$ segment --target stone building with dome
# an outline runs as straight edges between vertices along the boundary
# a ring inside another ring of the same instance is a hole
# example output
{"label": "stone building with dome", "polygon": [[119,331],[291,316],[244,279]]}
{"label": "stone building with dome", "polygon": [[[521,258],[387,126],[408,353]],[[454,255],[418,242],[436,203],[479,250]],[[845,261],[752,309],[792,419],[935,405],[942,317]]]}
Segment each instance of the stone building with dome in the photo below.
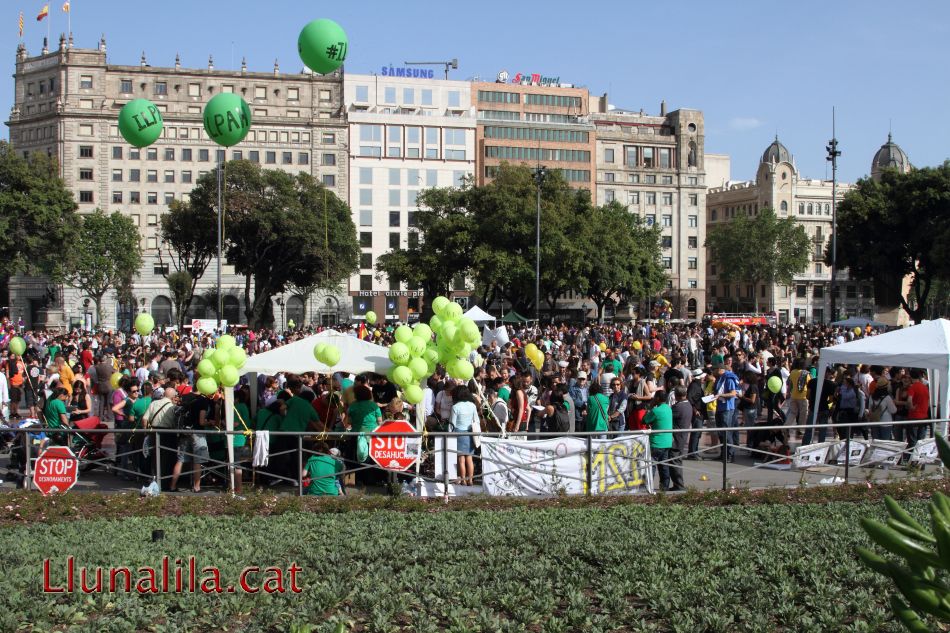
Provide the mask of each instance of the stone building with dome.
{"label": "stone building with dome", "polygon": [[[730,181],[723,186],[709,189],[706,198],[707,235],[715,226],[731,221],[739,215],[757,215],[763,208],[773,208],[779,218],[792,217],[803,226],[813,245],[808,268],[789,285],[773,284],[726,283],[721,279],[716,263],[706,256],[707,312],[745,312],[754,310],[756,294],[760,312],[774,312],[780,322],[818,323],[831,321],[831,270],[823,258],[832,234],[832,180],[804,178],[797,169],[792,153],[777,137],[764,151],[757,169],[755,181]],[[906,314],[896,307],[896,294],[867,281],[854,280],[845,269],[838,271],[837,284],[839,318],[853,316],[873,318],[895,326],[906,320]],[[879,149],[872,161],[871,176],[878,179],[883,169],[895,168],[905,172],[912,168],[907,156],[889,135],[888,142]],[[839,202],[854,185],[838,182],[837,198]]]}

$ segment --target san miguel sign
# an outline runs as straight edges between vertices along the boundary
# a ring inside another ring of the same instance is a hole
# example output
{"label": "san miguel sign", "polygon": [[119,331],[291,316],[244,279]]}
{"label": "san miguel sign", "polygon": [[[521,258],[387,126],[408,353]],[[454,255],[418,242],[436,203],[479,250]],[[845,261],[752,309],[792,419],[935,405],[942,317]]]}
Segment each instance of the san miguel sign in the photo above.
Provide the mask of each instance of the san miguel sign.
{"label": "san miguel sign", "polygon": [[531,85],[548,86],[556,86],[560,84],[560,77],[550,77],[535,73],[516,73],[510,83],[517,84],[527,83]]}

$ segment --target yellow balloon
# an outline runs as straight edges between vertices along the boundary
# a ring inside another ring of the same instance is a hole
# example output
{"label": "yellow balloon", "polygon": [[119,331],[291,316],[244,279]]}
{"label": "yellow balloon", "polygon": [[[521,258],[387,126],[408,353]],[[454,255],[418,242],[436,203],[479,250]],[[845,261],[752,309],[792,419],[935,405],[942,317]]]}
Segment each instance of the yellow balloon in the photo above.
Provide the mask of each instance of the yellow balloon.
{"label": "yellow balloon", "polygon": [[119,384],[123,376],[120,372],[114,372],[110,378],[110,383],[113,389],[119,389]]}
{"label": "yellow balloon", "polygon": [[599,345],[599,349],[604,352],[607,348],[607,346],[605,342],[601,342]]}
{"label": "yellow balloon", "polygon": [[642,343],[639,341],[634,341],[633,345],[633,349],[638,351],[642,349]]}
{"label": "yellow balloon", "polygon": [[525,353],[530,359],[539,348],[533,343],[528,343],[525,347]]}
{"label": "yellow balloon", "polygon": [[859,327],[855,327],[853,331],[854,331],[855,336],[860,336],[862,333],[862,329]]}

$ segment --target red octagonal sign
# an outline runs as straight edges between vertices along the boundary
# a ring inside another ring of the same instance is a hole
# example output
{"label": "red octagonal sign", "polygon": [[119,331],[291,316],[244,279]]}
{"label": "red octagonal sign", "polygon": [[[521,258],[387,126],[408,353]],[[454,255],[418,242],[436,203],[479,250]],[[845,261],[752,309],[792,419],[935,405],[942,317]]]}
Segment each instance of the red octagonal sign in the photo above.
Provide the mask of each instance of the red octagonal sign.
{"label": "red octagonal sign", "polygon": [[44,496],[54,493],[66,493],[78,480],[78,460],[68,446],[54,446],[47,449],[37,458],[33,473],[33,484],[41,491]]}
{"label": "red octagonal sign", "polygon": [[407,421],[396,420],[386,422],[373,431],[370,437],[370,445],[369,454],[377,464],[386,469],[396,471],[404,471],[410,468],[416,461],[420,455],[421,441],[418,436],[414,437],[382,436],[378,435],[384,433],[399,433],[416,434],[416,429]]}

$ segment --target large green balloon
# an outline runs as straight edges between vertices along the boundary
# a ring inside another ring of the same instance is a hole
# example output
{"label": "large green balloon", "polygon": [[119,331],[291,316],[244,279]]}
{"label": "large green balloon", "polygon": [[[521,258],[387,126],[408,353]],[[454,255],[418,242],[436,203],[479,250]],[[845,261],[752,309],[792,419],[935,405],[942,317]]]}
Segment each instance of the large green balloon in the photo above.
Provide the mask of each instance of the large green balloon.
{"label": "large green balloon", "polygon": [[247,358],[245,350],[239,347],[234,347],[228,350],[229,360],[229,364],[237,369],[241,369],[246,364]]}
{"label": "large green balloon", "polygon": [[235,347],[236,342],[233,336],[226,334],[219,337],[216,341],[215,345],[217,349],[225,350],[229,350]]}
{"label": "large green balloon", "polygon": [[451,345],[455,341],[458,330],[454,322],[449,321],[443,323],[439,339],[440,346],[443,342],[447,345]]}
{"label": "large green balloon", "polygon": [[407,363],[410,357],[410,352],[406,344],[400,342],[396,342],[390,347],[389,354],[389,358],[395,365],[403,365]]}
{"label": "large green balloon", "polygon": [[197,391],[203,395],[210,396],[217,392],[218,386],[217,381],[212,377],[202,377],[197,381],[196,386]]}
{"label": "large green balloon", "polygon": [[462,359],[458,359],[447,368],[451,376],[463,381],[468,381],[473,377],[474,371],[474,367],[469,361]]}
{"label": "large green balloon", "polygon": [[320,19],[309,22],[301,31],[298,38],[298,52],[305,65],[316,73],[327,74],[334,71],[342,65],[347,55],[348,41],[346,34],[340,25],[330,19]]}
{"label": "large green balloon", "polygon": [[442,314],[443,320],[458,321],[462,317],[463,313],[462,306],[454,302],[448,302],[450,303],[444,307]]}
{"label": "large green balloon", "polygon": [[197,366],[197,370],[200,377],[214,377],[218,370],[217,366],[209,359],[202,359]]}
{"label": "large green balloon", "polygon": [[406,325],[401,325],[397,327],[394,333],[394,337],[398,342],[407,343],[413,336],[413,331]]}
{"label": "large green balloon", "polygon": [[767,384],[768,390],[774,394],[780,393],[782,386],[782,381],[780,377],[776,376],[773,376],[768,379]]}
{"label": "large green balloon", "polygon": [[414,336],[419,338],[426,342],[430,342],[432,335],[432,330],[429,325],[419,322],[413,328]]}
{"label": "large green balloon", "polygon": [[225,387],[234,387],[239,382],[239,375],[237,369],[230,365],[226,365],[219,370],[217,374],[218,382]]}
{"label": "large green balloon", "polygon": [[428,365],[423,358],[412,358],[407,366],[412,372],[414,380],[416,381],[420,380],[428,375]]}
{"label": "large green balloon", "polygon": [[443,325],[443,321],[441,317],[434,313],[430,320],[430,328],[435,334],[439,334]]}
{"label": "large green balloon", "polygon": [[136,147],[142,148],[152,144],[160,137],[163,127],[163,120],[160,112],[153,102],[146,99],[134,99],[123,106],[119,113],[118,124],[120,133],[127,142]]}
{"label": "large green balloon", "polygon": [[459,326],[465,340],[470,343],[474,344],[481,341],[481,334],[477,325],[474,321],[468,318],[462,318]]}
{"label": "large green balloon", "polygon": [[18,336],[12,338],[9,343],[9,351],[13,354],[18,356],[22,356],[26,350],[26,344],[24,339]]}
{"label": "large green balloon", "polygon": [[446,306],[450,303],[449,299],[443,296],[437,296],[432,303],[432,309],[435,314],[441,316],[442,312]]}
{"label": "large green balloon", "polygon": [[220,145],[227,147],[235,145],[245,138],[251,126],[251,114],[247,103],[239,96],[233,93],[218,93],[206,105],[204,111],[204,127],[210,138]]}
{"label": "large green balloon", "polygon": [[422,356],[426,349],[426,343],[420,338],[412,335],[406,343],[412,357],[415,358]]}
{"label": "large green balloon", "polygon": [[412,370],[407,366],[397,366],[393,371],[393,377],[394,381],[397,385],[404,386],[412,383],[414,379]]}
{"label": "large green balloon", "polygon": [[328,345],[324,352],[322,362],[329,367],[335,366],[341,360],[341,352],[339,348],[333,345]]}
{"label": "large green balloon", "polygon": [[313,352],[314,357],[318,362],[323,362],[324,353],[328,346],[328,344],[324,342],[320,342],[315,345]]}
{"label": "large green balloon", "polygon": [[229,355],[227,350],[216,349],[212,355],[211,354],[211,359],[215,366],[219,368],[219,369],[229,363]]}
{"label": "large green balloon", "polygon": [[365,316],[366,322],[371,325],[375,325],[377,321],[377,314],[373,311],[366,311]]}
{"label": "large green balloon", "polygon": [[426,360],[429,364],[433,365],[439,363],[439,351],[435,348],[427,348],[421,357]]}
{"label": "large green balloon", "polygon": [[414,405],[420,403],[423,399],[424,396],[423,391],[418,385],[412,384],[404,386],[403,395],[406,402]]}
{"label": "large green balloon", "polygon": [[141,313],[136,316],[134,325],[136,332],[142,336],[148,335],[154,328],[154,319],[149,313]]}

